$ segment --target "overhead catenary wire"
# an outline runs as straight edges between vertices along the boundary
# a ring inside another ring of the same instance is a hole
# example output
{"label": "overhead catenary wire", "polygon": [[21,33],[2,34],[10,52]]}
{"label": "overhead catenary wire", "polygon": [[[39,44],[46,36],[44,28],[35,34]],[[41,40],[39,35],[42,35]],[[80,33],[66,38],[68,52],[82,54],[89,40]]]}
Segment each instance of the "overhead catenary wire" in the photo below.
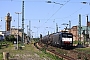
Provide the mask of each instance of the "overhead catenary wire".
{"label": "overhead catenary wire", "polygon": [[[45,23],[47,23],[48,20],[50,20],[54,20],[50,18],[52,17],[58,12],[60,8],[48,19],[41,19],[42,18],[38,19],[30,19],[33,20],[47,20]],[[78,10],[76,11],[70,15],[68,16],[71,16],[77,12],[78,11],[80,11]],[[13,1],[18,1],[16,0],[12,0]],[[56,19],[60,19],[58,18],[53,18]],[[0,1],[4,1],[4,0],[0,0]],[[8,1],[12,1],[10,0],[8,0]],[[82,8],[80,8],[81,11]],[[7,0],[5,0],[6,2]],[[31,2],[30,0],[29,2]],[[33,2],[35,2],[34,0]],[[27,0],[25,0],[25,1],[26,1]],[[37,1],[36,0],[36,2],[37,2]],[[39,1],[38,0],[38,2],[39,2]],[[44,2],[45,2],[45,1],[44,0]],[[64,18],[65,20],[65,17]]]}
{"label": "overhead catenary wire", "polygon": [[[1,1],[2,1],[6,2],[4,1],[8,2],[6,1],[10,2],[8,1],[15,2],[22,2],[22,0],[0,0]],[[39,1],[41,0],[34,1],[36,0],[32,1],[34,0],[24,0],[24,2],[30,2],[28,3],[33,2],[46,2],[44,1]]]}
{"label": "overhead catenary wire", "polygon": [[66,3],[59,7],[59,9],[53,14],[48,18],[50,19],[47,19],[46,22],[44,22],[44,24],[42,25],[41,25],[42,27],[45,23],[46,23],[47,23],[48,20],[49,21],[59,10],[69,2],[71,1],[69,0],[66,2]]}
{"label": "overhead catenary wire", "polygon": [[[46,20],[48,19],[37,18],[39,19],[35,18],[36,19],[31,18],[28,18],[24,20],[36,20],[34,21],[39,20]],[[53,20],[60,19],[61,20],[66,18],[64,17],[60,18],[54,18],[49,20]],[[90,13],[86,13],[88,14],[83,14],[82,16],[90,15]],[[0,19],[2,20],[6,17],[1,17]],[[12,20],[14,21],[18,18],[14,18]],[[69,18],[68,15],[67,18]],[[78,17],[74,18],[75,19]],[[70,15],[69,14],[69,16],[70,16]],[[20,18],[20,20],[21,20],[21,19]]]}
{"label": "overhead catenary wire", "polygon": [[[68,18],[72,16],[77,12],[81,10],[83,7],[84,9],[84,6],[80,8],[68,16],[67,17],[59,18],[54,18],[57,19],[63,19],[61,20]],[[87,15],[85,14],[83,15],[81,16],[83,16]],[[75,20],[79,18],[74,18]],[[88,15],[90,14],[89,12]]]}
{"label": "overhead catenary wire", "polygon": [[[60,8],[48,19],[45,19],[45,18],[44,19],[31,19],[31,20],[47,20],[45,23],[47,23],[48,20],[54,20],[50,18],[53,17],[56,14]],[[66,17],[63,17],[63,18],[54,18],[54,19],[66,19],[66,18],[69,18],[71,16],[82,9],[83,7],[82,7],[73,13]],[[29,1],[29,2],[40,2],[40,1]],[[70,3],[81,3],[81,2],[70,2]],[[68,1],[60,1],[60,2],[68,2]],[[12,1],[17,1],[17,0],[12,0]],[[8,1],[11,1],[11,0],[8,0]],[[25,0],[27,2],[28,0]],[[3,0],[4,1],[4,0]],[[6,1],[6,0],[5,1]],[[44,2],[45,2],[45,1]],[[54,4],[55,5],[55,4]]]}
{"label": "overhead catenary wire", "polygon": [[[40,20],[47,20],[45,23],[49,20],[53,20],[54,19],[49,19],[56,14],[60,8],[48,19],[37,19]],[[63,19],[67,18],[75,13],[81,9],[83,8],[80,8],[80,9],[76,11],[67,17],[63,17],[62,19],[65,18]],[[0,0],[1,1],[18,1],[16,0]],[[56,19],[60,19],[62,18],[53,18]],[[33,20],[38,20],[36,19],[30,19]],[[26,1],[28,0],[24,0]],[[30,0],[30,2],[31,2],[31,1]],[[35,2],[35,1],[34,0],[34,2]],[[39,1],[38,0],[38,2],[39,2]],[[45,2],[45,1],[44,0],[44,2]],[[65,0],[65,2],[66,2],[66,1]],[[68,2],[68,1],[67,0],[67,2]],[[54,3],[54,5],[55,5],[55,4]]]}
{"label": "overhead catenary wire", "polygon": [[57,13],[61,8],[67,4],[70,0],[68,1],[60,7],[59,8],[53,15],[50,15],[52,16],[48,19],[47,20],[45,23]]}
{"label": "overhead catenary wire", "polygon": [[[81,8],[77,10],[73,13],[66,17],[60,18],[53,18],[56,19],[64,19],[68,18],[72,16],[77,12],[81,10],[83,7],[84,9],[84,6],[82,7]],[[47,20],[44,24],[47,23],[48,20],[50,20],[50,18],[54,16],[58,11],[61,7],[60,8],[48,19]],[[69,2],[72,3],[82,3],[80,2]],[[75,20],[77,19],[76,17]],[[86,14],[85,13],[85,15],[86,15]],[[53,19],[52,18],[52,20],[53,20]]]}
{"label": "overhead catenary wire", "polygon": [[82,7],[77,10],[66,17],[58,18],[54,18],[57,19],[64,19],[68,18],[72,16],[83,8],[84,8],[84,6]]}

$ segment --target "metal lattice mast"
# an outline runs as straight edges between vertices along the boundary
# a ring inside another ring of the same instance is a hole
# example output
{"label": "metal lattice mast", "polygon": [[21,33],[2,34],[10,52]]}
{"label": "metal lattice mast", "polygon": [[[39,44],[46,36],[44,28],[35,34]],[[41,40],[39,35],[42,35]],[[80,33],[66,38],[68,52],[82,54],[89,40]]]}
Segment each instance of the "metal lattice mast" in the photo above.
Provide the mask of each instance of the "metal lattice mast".
{"label": "metal lattice mast", "polygon": [[58,32],[58,24],[56,22],[56,32]]}
{"label": "metal lattice mast", "polygon": [[88,43],[88,15],[86,16],[87,18],[87,22],[86,33],[86,40]]}
{"label": "metal lattice mast", "polygon": [[69,29],[71,29],[71,21],[69,19]]}
{"label": "metal lattice mast", "polygon": [[69,31],[70,29],[69,34],[71,31],[71,21],[69,19]]}
{"label": "metal lattice mast", "polygon": [[79,24],[78,31],[79,29],[78,33],[79,35],[78,34],[79,39],[78,40],[78,44],[81,44],[81,14],[79,14]]}
{"label": "metal lattice mast", "polygon": [[29,21],[29,37],[30,39],[28,40],[31,40],[31,21]]}
{"label": "metal lattice mast", "polygon": [[22,45],[24,42],[24,1],[22,1]]}

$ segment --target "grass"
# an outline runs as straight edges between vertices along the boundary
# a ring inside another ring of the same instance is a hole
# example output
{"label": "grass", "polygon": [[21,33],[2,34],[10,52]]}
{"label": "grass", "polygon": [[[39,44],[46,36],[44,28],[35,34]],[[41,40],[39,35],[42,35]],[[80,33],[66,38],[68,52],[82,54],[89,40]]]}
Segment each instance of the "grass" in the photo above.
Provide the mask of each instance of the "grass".
{"label": "grass", "polygon": [[0,60],[4,59],[3,58],[3,56],[1,52],[0,54]]}
{"label": "grass", "polygon": [[[52,55],[52,54],[46,52],[46,49],[45,48],[42,48],[42,50],[41,51],[43,52],[43,55],[40,55],[41,57],[47,56],[47,57],[51,58],[51,60],[64,60],[62,58],[60,58],[55,55]],[[43,56],[44,55],[44,56]]]}
{"label": "grass", "polygon": [[[45,58],[50,58],[50,60],[61,60],[56,56],[51,55],[53,54],[46,53],[43,51],[41,51],[37,49],[33,46],[33,42],[32,44],[25,44],[25,47],[22,48],[22,50],[15,50],[15,49],[14,45],[10,42],[9,43],[8,41],[9,45],[6,49],[6,47],[2,47],[0,50],[0,60],[2,60],[3,56],[2,53],[5,52],[9,52],[10,54],[10,58],[12,58],[17,54],[21,55],[26,54],[28,55],[29,54],[33,56],[35,54],[39,55],[41,59],[42,58],[44,57]],[[22,57],[21,56],[21,58],[22,58]]]}
{"label": "grass", "polygon": [[0,60],[3,60],[3,51],[6,51],[3,49],[8,47],[5,46],[1,46],[7,44],[12,44],[6,41],[0,41]]}
{"label": "grass", "polygon": [[64,60],[56,56],[49,53],[46,53],[48,57],[52,58],[52,60]]}
{"label": "grass", "polygon": [[67,52],[65,51],[63,51],[60,49],[58,47],[56,51],[59,52],[59,53],[64,55],[65,54],[66,56]]}
{"label": "grass", "polygon": [[90,48],[76,48],[77,51],[84,52],[90,54]]}

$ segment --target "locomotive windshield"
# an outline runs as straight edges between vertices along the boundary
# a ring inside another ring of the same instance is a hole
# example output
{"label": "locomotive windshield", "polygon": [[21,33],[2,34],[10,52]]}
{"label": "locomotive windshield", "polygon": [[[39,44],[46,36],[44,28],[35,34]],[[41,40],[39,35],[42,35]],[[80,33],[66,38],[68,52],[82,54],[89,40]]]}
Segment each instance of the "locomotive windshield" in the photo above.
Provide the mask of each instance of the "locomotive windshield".
{"label": "locomotive windshield", "polygon": [[73,37],[73,35],[69,33],[62,33],[62,37],[71,38]]}

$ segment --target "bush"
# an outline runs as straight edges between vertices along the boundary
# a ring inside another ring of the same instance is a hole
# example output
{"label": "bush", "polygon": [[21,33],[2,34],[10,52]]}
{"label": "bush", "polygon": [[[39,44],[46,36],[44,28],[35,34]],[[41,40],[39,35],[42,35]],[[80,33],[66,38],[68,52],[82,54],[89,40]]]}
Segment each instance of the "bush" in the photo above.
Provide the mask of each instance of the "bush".
{"label": "bush", "polygon": [[72,44],[78,44],[78,41],[76,40],[72,42],[74,43]]}
{"label": "bush", "polygon": [[14,35],[9,35],[11,36],[6,36],[5,39],[6,41],[10,41],[11,42],[16,41],[16,37],[15,39]]}

